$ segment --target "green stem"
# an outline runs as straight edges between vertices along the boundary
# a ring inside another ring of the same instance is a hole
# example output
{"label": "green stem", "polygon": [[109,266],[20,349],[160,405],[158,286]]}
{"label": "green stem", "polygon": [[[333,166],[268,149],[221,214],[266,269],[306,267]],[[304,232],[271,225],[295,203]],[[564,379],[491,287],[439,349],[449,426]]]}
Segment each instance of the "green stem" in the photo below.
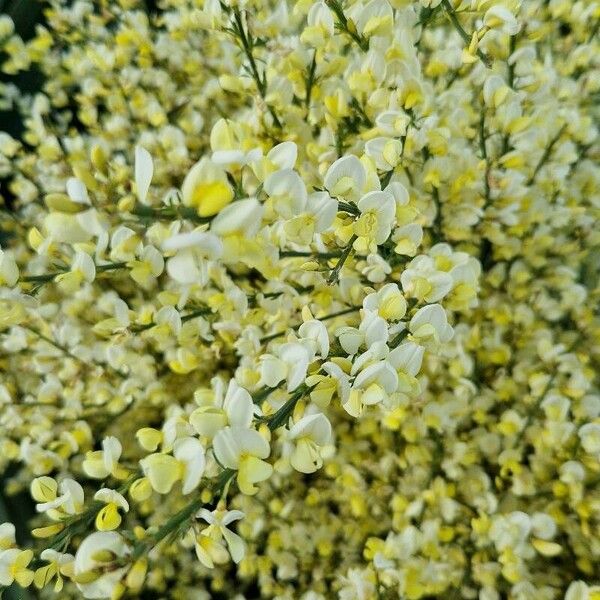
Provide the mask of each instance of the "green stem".
{"label": "green stem", "polygon": [[353,215],[357,216],[360,215],[360,211],[357,206],[347,202],[339,201],[338,204],[338,211],[346,212]]}
{"label": "green stem", "polygon": [[[181,318],[182,324],[197,317],[210,315],[213,311],[207,307],[203,307],[187,314],[182,316]],[[137,333],[150,329],[157,324],[153,321],[145,324],[134,324],[130,326],[129,330],[132,332]]]}
{"label": "green stem", "polygon": [[[198,497],[176,513],[169,519],[153,534],[137,543],[134,547],[132,555],[133,560],[138,559],[167,537],[179,533],[183,527],[204,505],[202,499]],[[235,475],[236,471],[229,469],[224,469],[215,479],[211,488],[214,497],[220,496],[221,492]]]}
{"label": "green stem", "polygon": [[310,393],[315,386],[308,388],[303,384],[274,414],[264,419],[264,420],[271,431],[274,431],[286,423],[293,412],[298,401],[304,396]]}
{"label": "green stem", "polygon": [[400,345],[401,342],[407,337],[409,333],[408,329],[405,329],[396,335],[390,343],[389,346],[392,350],[393,349]]}
{"label": "green stem", "polygon": [[490,205],[490,195],[491,193],[489,181],[490,169],[490,162],[489,162],[486,144],[485,129],[485,110],[482,106],[479,128],[479,140],[482,157],[485,160],[486,166],[484,178],[484,189],[485,191],[483,211]]}
{"label": "green stem", "polygon": [[147,206],[138,203],[130,213],[143,218],[166,221],[188,220],[198,224],[210,223],[213,217],[200,217],[194,208],[180,205],[160,207],[155,208]]}
{"label": "green stem", "polygon": [[[455,11],[448,0],[442,0],[442,5],[455,29],[459,34],[468,46],[470,45],[472,36],[468,34],[462,26],[457,16]],[[476,52],[477,56],[487,68],[491,68],[491,59],[478,48]]]}
{"label": "green stem", "polygon": [[[261,76],[259,72],[253,52],[254,46],[254,41],[249,31],[247,33],[243,25],[241,14],[238,8],[233,8],[234,26],[234,30],[241,43],[242,49],[249,63],[251,72],[261,98],[266,102],[267,84],[266,75]],[[267,107],[273,119],[274,125],[281,130],[282,125],[273,107],[267,104]]]}
{"label": "green stem", "polygon": [[337,282],[339,275],[344,264],[350,255],[352,251],[354,242],[358,237],[354,234],[350,239],[346,247],[342,253],[336,265],[333,270],[332,270],[328,279],[328,284],[333,284]]}
{"label": "green stem", "polygon": [[[21,277],[19,281],[26,283],[42,283],[54,280],[57,276],[65,273],[69,271],[68,267],[65,267],[54,272],[37,275],[33,275]],[[110,263],[102,265],[96,265],[96,272],[100,273],[112,270],[116,270],[126,268],[127,263],[123,262],[118,262],[116,263]]]}
{"label": "green stem", "polygon": [[[318,320],[324,321],[328,320],[354,312],[359,311],[361,307],[357,306],[344,309],[334,313],[332,313],[323,317],[317,317]],[[287,329],[282,331],[266,336],[260,339],[260,343],[263,344],[283,336],[290,329]],[[292,329],[297,329],[301,324],[293,327]]]}
{"label": "green stem", "polygon": [[[529,410],[526,416],[526,421],[523,427],[516,436],[516,441],[515,446],[518,446],[523,439],[528,429],[531,425],[536,414],[545,398],[559,375],[558,369],[555,369],[549,379],[538,399]],[[573,351],[579,343],[581,339],[581,334],[579,334],[575,340],[566,351],[567,354]]]}
{"label": "green stem", "polygon": [[322,253],[306,251],[299,251],[289,250],[287,251],[283,251],[279,254],[281,258],[304,257],[308,257],[318,259],[325,259],[338,258],[342,255],[341,251],[328,252]]}
{"label": "green stem", "polygon": [[348,20],[344,13],[342,6],[338,0],[326,0],[326,4],[332,11],[336,15],[338,23],[338,28],[345,33],[355,42],[364,53],[369,50],[369,40],[359,34],[354,23]]}
{"label": "green stem", "polygon": [[106,364],[97,362],[89,363],[71,352],[67,347],[40,332],[37,328],[27,324],[21,324],[21,326],[52,346],[59,350],[68,357],[77,362],[90,369],[98,367],[111,372],[122,378],[127,378],[126,374],[118,370],[113,368]]}
{"label": "green stem", "polygon": [[306,81],[306,85],[305,104],[307,112],[306,117],[308,120],[310,109],[312,90],[316,79],[315,75],[316,71],[316,48],[313,53],[313,57],[308,71],[308,76]]}
{"label": "green stem", "polygon": [[553,137],[536,166],[533,173],[527,182],[527,185],[530,185],[534,183],[537,176],[542,168],[550,157],[553,149],[556,144],[568,126],[565,123],[560,129],[557,134]]}

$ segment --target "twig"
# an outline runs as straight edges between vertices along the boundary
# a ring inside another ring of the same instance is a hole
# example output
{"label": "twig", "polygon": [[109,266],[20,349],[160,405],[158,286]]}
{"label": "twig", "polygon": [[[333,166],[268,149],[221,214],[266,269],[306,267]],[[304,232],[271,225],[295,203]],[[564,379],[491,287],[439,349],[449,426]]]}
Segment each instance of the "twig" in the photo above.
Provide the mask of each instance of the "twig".
{"label": "twig", "polygon": [[331,284],[337,282],[341,270],[344,264],[350,255],[352,251],[354,241],[358,238],[354,234],[350,239],[346,247],[342,253],[336,265],[332,271],[328,279],[328,283]]}
{"label": "twig", "polygon": [[[447,14],[455,29],[468,46],[471,42],[471,36],[467,33],[460,23],[455,11],[448,0],[442,0],[442,4]],[[491,68],[492,63],[489,57],[478,48],[477,47],[476,53],[478,57],[487,68]]]}

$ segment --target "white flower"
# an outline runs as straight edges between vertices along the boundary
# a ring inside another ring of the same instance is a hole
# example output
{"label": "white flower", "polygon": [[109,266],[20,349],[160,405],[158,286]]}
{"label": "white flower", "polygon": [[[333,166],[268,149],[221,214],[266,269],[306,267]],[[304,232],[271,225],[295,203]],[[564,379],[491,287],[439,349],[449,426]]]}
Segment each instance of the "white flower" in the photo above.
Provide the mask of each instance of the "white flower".
{"label": "white flower", "polygon": [[33,557],[33,552],[30,550],[20,550],[16,548],[11,548],[0,552],[0,585],[8,587],[15,581],[22,587],[28,587],[33,580],[34,572],[27,568]]}
{"label": "white flower", "polygon": [[72,177],[67,180],[66,184],[66,188],[67,194],[71,200],[77,204],[88,205],[90,204],[88,193],[85,185],[79,178]]}
{"label": "white flower", "polygon": [[83,463],[83,469],[89,477],[100,479],[104,479],[110,475],[116,476],[118,472],[119,468],[118,462],[122,452],[122,448],[121,444],[117,438],[110,436],[103,439],[101,451],[88,452]]}
{"label": "white flower", "polygon": [[173,447],[173,455],[183,467],[182,479],[182,493],[187,494],[196,489],[199,484],[205,468],[205,452],[204,448],[198,439],[194,437],[186,437],[175,440]]}
{"label": "white flower", "polygon": [[182,197],[184,205],[195,209],[200,217],[210,217],[217,214],[233,200],[234,192],[228,180],[227,175],[224,169],[209,159],[204,157],[195,164],[185,177],[182,187]]}
{"label": "white flower", "polygon": [[396,137],[403,137],[406,133],[407,127],[410,122],[410,117],[403,111],[397,110],[383,111],[377,116],[375,121],[378,128],[386,135]]}
{"label": "white flower", "polygon": [[10,548],[16,544],[15,531],[15,526],[11,523],[5,522],[0,524],[0,551]]}
{"label": "white flower", "polygon": [[127,227],[123,226],[119,226],[115,230],[111,237],[110,243],[111,249],[110,256],[111,260],[118,261],[127,261],[134,260],[137,252],[143,247],[139,237],[134,231]]}
{"label": "white flower", "polygon": [[579,580],[571,582],[567,590],[565,595],[564,600],[591,600],[590,590],[588,586],[584,581]]}
{"label": "white flower", "polygon": [[213,163],[220,165],[230,165],[241,166],[259,159],[262,153],[260,148],[255,148],[249,151],[242,149],[242,140],[239,134],[239,128],[235,122],[221,118],[214,125],[211,131],[210,138],[211,149],[213,150],[212,159]]}
{"label": "white flower", "polygon": [[420,371],[425,350],[424,347],[417,344],[411,341],[408,341],[401,344],[396,348],[390,352],[389,359],[395,367],[412,376],[416,376]]}
{"label": "white flower", "polygon": [[308,366],[312,360],[312,354],[306,345],[296,342],[288,342],[277,347],[274,354],[263,354],[260,358],[260,362],[261,384],[276,388],[281,381],[287,380],[287,391],[291,392],[304,382]]}
{"label": "white flower", "polygon": [[[75,576],[106,566],[105,563],[99,562],[92,557],[103,550],[111,553],[117,558],[123,558],[131,553],[130,548],[123,537],[115,532],[95,532],[85,538],[80,545],[76,553],[74,563],[74,572]],[[90,583],[78,583],[77,587],[82,593],[84,598],[93,599],[111,598],[116,586],[127,571],[127,566],[111,570],[104,570],[100,576]]]}
{"label": "white flower", "polygon": [[178,234],[167,239],[163,244],[163,249],[167,252],[176,251],[176,254],[167,260],[167,271],[171,278],[182,284],[192,284],[205,285],[208,280],[208,269],[211,261],[215,260],[221,256],[223,249],[221,240],[214,234],[204,231],[194,231],[188,233]]}
{"label": "white flower", "polygon": [[173,456],[166,453],[153,453],[140,460],[139,463],[145,476],[148,478],[153,489],[160,494],[168,494],[171,490],[174,484],[180,479],[181,473],[181,463]]}
{"label": "white flower", "polygon": [[237,427],[248,428],[252,421],[254,406],[252,398],[247,390],[239,386],[235,379],[230,380],[225,395],[223,391],[223,384],[221,379],[217,377],[212,379],[213,391],[211,402],[201,406],[192,412],[189,419],[195,430],[201,435],[211,438],[221,429],[228,425]]}
{"label": "white flower", "polygon": [[172,333],[176,336],[180,333],[182,325],[181,316],[175,307],[171,306],[164,306],[157,311],[157,312],[154,316],[155,330],[163,330],[168,333]]}
{"label": "white flower", "polygon": [[332,196],[340,196],[349,199],[356,199],[362,194],[366,181],[366,172],[364,167],[360,160],[354,155],[348,155],[337,160],[329,167],[324,179],[324,186]]}
{"label": "white flower", "polygon": [[224,150],[218,150],[214,152],[211,157],[212,162],[217,165],[230,166],[242,166],[252,162],[258,159],[260,155],[260,148],[255,148],[247,152],[238,149]]}
{"label": "white flower", "polygon": [[298,174],[293,169],[284,169],[274,173],[264,182],[264,190],[269,196],[277,213],[284,219],[290,219],[304,212],[307,202],[308,197],[304,183]]}
{"label": "white flower", "polygon": [[345,576],[341,576],[339,579],[342,586],[339,591],[339,596],[340,600],[366,600],[376,597],[376,590],[375,585],[372,580],[371,571],[366,569],[362,570],[358,568],[350,568]]}
{"label": "white flower", "polygon": [[[67,477],[59,483],[57,488],[58,494],[52,499],[48,497],[47,501],[36,504],[36,510],[39,512],[53,511],[60,510],[61,513],[65,513],[71,515],[79,513],[83,507],[84,501],[84,492],[82,486],[76,481]],[[51,516],[55,515],[59,517],[59,513],[52,512]]]}
{"label": "white flower", "polygon": [[197,539],[196,550],[198,557],[203,564],[209,568],[214,566],[213,560],[211,556],[211,546],[210,541],[217,543],[221,542],[221,537],[225,539],[232,559],[236,564],[240,562],[244,556],[245,552],[245,546],[244,542],[240,536],[230,530],[227,526],[234,522],[245,517],[244,513],[238,510],[229,511],[217,509],[211,512],[206,509],[201,509],[196,516],[201,519],[207,522],[209,526],[201,532]]}
{"label": "white flower", "polygon": [[441,305],[437,304],[432,304],[419,309],[412,318],[409,325],[409,329],[413,337],[420,342],[426,342],[431,341],[435,343],[444,343],[450,340],[453,335],[453,329],[447,322],[447,317],[445,312]]}
{"label": "white flower", "polygon": [[325,231],[331,226],[338,210],[338,202],[334,199],[326,192],[314,192],[308,196],[307,210],[307,214],[312,215],[314,219],[314,232],[319,233]]}
{"label": "white flower", "polygon": [[74,556],[69,553],[64,553],[48,548],[40,552],[40,559],[50,564],[45,567],[37,569],[34,578],[34,583],[36,586],[47,581],[47,578],[55,576],[56,580],[53,591],[58,592],[62,591],[64,583],[62,576],[70,572],[74,561]]}
{"label": "white flower", "polygon": [[287,141],[276,145],[267,154],[266,159],[275,166],[277,170],[288,169],[292,169],[294,166],[297,159],[298,151],[296,143],[291,141]]}
{"label": "white flower", "polygon": [[406,313],[407,305],[405,298],[396,283],[390,283],[383,286],[377,291],[366,296],[363,302],[364,309],[377,312],[378,315],[387,321],[397,321],[403,318]]}
{"label": "white flower", "polygon": [[362,414],[364,407],[380,403],[386,399],[397,390],[399,379],[397,370],[389,359],[389,350],[385,342],[381,341],[374,343],[362,354],[355,358],[350,374],[355,376],[349,395],[343,403],[343,407],[350,415],[357,417]]}
{"label": "white flower", "polygon": [[391,171],[400,163],[402,155],[402,142],[398,139],[390,138],[381,136],[372,139],[366,142],[365,147],[365,154],[371,158],[375,164],[376,168],[381,171]]}
{"label": "white flower", "polygon": [[91,239],[92,234],[83,227],[78,220],[79,215],[67,214],[55,212],[50,212],[44,219],[44,228],[52,241],[73,244],[85,242]]}
{"label": "white flower", "polygon": [[268,479],[272,473],[272,466],[263,460],[269,456],[270,452],[269,444],[257,431],[240,427],[227,427],[218,432],[213,441],[213,448],[216,458],[223,467],[237,470],[237,482],[241,492],[250,496],[259,490],[254,484]]}
{"label": "white flower", "polygon": [[314,318],[306,306],[302,312],[306,319],[298,329],[298,335],[300,342],[308,347],[311,355],[319,353],[322,358],[326,358],[329,353],[329,335],[325,326],[322,322]]}
{"label": "white flower", "polygon": [[337,213],[339,203],[326,192],[316,192],[309,195],[306,203],[305,212],[287,221],[284,226],[285,232],[290,240],[303,245],[307,245],[313,240],[315,233],[320,233],[325,231],[331,227]]}
{"label": "white flower", "polygon": [[135,146],[135,177],[136,191],[138,199],[142,204],[146,204],[147,197],[153,175],[154,168],[152,158],[149,152],[141,146]]}
{"label": "white flower", "polygon": [[488,9],[484,16],[484,25],[492,29],[498,29],[510,35],[515,35],[519,32],[520,27],[515,17],[507,7],[497,4]]}
{"label": "white flower", "polygon": [[94,500],[106,503],[113,503],[127,512],[129,509],[129,505],[127,501],[123,495],[116,491],[109,488],[102,488],[94,494]]}
{"label": "white flower", "polygon": [[355,222],[353,228],[354,233],[357,237],[354,246],[357,251],[365,253],[370,252],[376,253],[378,245],[384,243],[389,236],[394,222],[396,209],[394,198],[390,193],[381,191],[371,191],[361,198],[357,205],[362,215]]}
{"label": "white flower", "polygon": [[329,443],[331,438],[331,425],[328,419],[321,413],[305,416],[292,426],[288,435],[288,439],[294,443],[294,448],[290,457],[290,463],[294,469],[303,473],[313,473],[322,466],[323,462],[319,448]]}
{"label": "white flower", "polygon": [[506,515],[499,515],[494,517],[489,533],[490,538],[494,543],[498,551],[502,551],[511,547],[517,555],[521,554],[523,550],[523,545],[530,533],[532,525],[530,515],[521,511],[515,511]]}
{"label": "white flower", "polygon": [[413,259],[402,273],[401,278],[402,289],[409,295],[418,299],[430,303],[439,301],[451,291],[453,283],[451,275],[436,268],[434,261],[431,257],[424,255],[420,255]]}
{"label": "white flower", "polygon": [[323,364],[322,369],[331,377],[336,381],[337,392],[343,405],[348,401],[351,389],[351,378],[339,365],[333,362],[327,362]]}
{"label": "white flower", "polygon": [[422,226],[416,223],[410,223],[400,227],[396,228],[393,233],[392,239],[396,245],[394,249],[396,254],[408,256],[415,256],[416,253],[423,240],[423,230]]}
{"label": "white flower", "polygon": [[95,493],[94,500],[105,503],[105,506],[97,513],[95,521],[96,527],[99,531],[110,531],[118,528],[122,520],[119,509],[125,512],[129,512],[129,504],[122,494],[114,490],[107,488],[102,488]]}
{"label": "white flower", "polygon": [[376,254],[371,253],[367,257],[366,265],[362,268],[361,273],[366,277],[369,282],[376,283],[380,283],[384,281],[389,273],[391,273],[392,268],[379,254],[375,253]]}
{"label": "white flower", "polygon": [[600,455],[600,423],[588,423],[579,428],[578,433],[583,448],[587,453],[595,455]]}
{"label": "white flower", "polygon": [[540,512],[535,512],[532,516],[532,528],[533,534],[538,538],[545,540],[550,540],[556,535],[557,527],[555,520],[548,514]]}
{"label": "white flower", "polygon": [[80,274],[83,279],[88,282],[94,281],[96,274],[96,269],[95,264],[91,256],[85,252],[77,251],[71,267],[71,272]]}
{"label": "white flower", "polygon": [[19,270],[12,254],[6,253],[0,247],[0,285],[5,285],[12,287],[16,284],[19,278]]}
{"label": "white flower", "polygon": [[[362,346],[369,348],[376,342],[387,342],[389,334],[388,331],[388,325],[385,319],[379,316],[376,310],[372,310],[365,307],[361,314],[361,322],[359,328],[349,327],[343,327],[337,330],[336,334],[342,347],[349,355],[353,355],[357,353],[358,349]],[[373,302],[369,301],[369,305],[373,306]]]}
{"label": "white flower", "polygon": [[328,36],[333,36],[334,32],[334,18],[332,13],[328,6],[323,1],[312,3],[307,16],[307,23],[310,28],[321,30],[324,38]]}
{"label": "white flower", "polygon": [[486,106],[497,108],[502,105],[507,98],[510,91],[510,89],[506,84],[503,78],[498,75],[492,75],[487,77],[484,83],[483,90],[483,95]]}
{"label": "white flower", "polygon": [[211,224],[211,232],[221,237],[236,235],[243,237],[252,237],[256,235],[260,229],[262,217],[264,211],[263,207],[256,198],[249,198],[236,201],[224,208],[213,220]]}

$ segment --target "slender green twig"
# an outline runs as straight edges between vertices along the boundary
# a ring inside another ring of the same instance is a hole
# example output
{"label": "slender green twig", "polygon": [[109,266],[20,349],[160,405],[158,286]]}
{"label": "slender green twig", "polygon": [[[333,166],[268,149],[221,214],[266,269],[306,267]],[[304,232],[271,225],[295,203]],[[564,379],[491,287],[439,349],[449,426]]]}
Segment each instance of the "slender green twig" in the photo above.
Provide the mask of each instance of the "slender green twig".
{"label": "slender green twig", "polygon": [[[254,55],[254,50],[255,44],[254,39],[250,33],[249,28],[245,30],[240,11],[237,7],[233,9],[233,30],[241,45],[241,47],[249,63],[252,76],[256,84],[259,93],[262,99],[266,102],[267,88],[267,83],[266,74],[261,75],[258,69]],[[272,105],[267,104],[267,108],[273,119],[275,126],[281,130],[282,124]]]}
{"label": "slender green twig", "polygon": [[198,224],[210,223],[213,217],[200,217],[194,208],[181,205],[177,205],[160,207],[153,207],[137,204],[130,213],[147,219],[167,221],[188,220]]}
{"label": "slender green twig", "polygon": [[328,279],[328,283],[332,284],[338,281],[339,275],[344,264],[350,255],[352,251],[354,241],[358,238],[354,234],[350,239],[346,247],[342,253],[336,265],[332,270]]}
{"label": "slender green twig", "polygon": [[537,164],[531,176],[527,182],[527,185],[530,185],[534,183],[537,176],[542,168],[546,163],[550,157],[554,147],[568,126],[565,123],[551,140]]}
{"label": "slender green twig", "polygon": [[91,369],[98,367],[109,371],[122,378],[127,378],[126,374],[114,368],[107,364],[94,361],[90,363],[72,353],[67,347],[40,332],[38,329],[31,325],[22,323],[20,326],[29,331],[44,341],[62,352],[66,356],[86,367]]}
{"label": "slender green twig", "polygon": [[[64,268],[60,268],[55,271],[38,275],[33,275],[20,277],[19,281],[25,283],[43,283],[53,281],[58,276],[68,272],[69,268],[65,266]],[[115,263],[110,263],[102,265],[96,265],[96,272],[99,273],[126,268],[127,264],[126,262],[117,262]]]}
{"label": "slender green twig", "polygon": [[489,179],[491,167],[487,151],[486,143],[485,122],[485,109],[482,105],[479,129],[479,141],[482,157],[486,164],[484,179],[484,202],[483,211],[487,208],[490,202],[491,194]]}
{"label": "slender green twig", "polygon": [[[348,314],[359,311],[361,307],[359,306],[353,306],[328,315],[321,317],[317,317],[318,320],[323,321],[331,320],[331,319]],[[288,329],[272,334],[266,336],[260,339],[260,343],[263,344],[283,336],[290,330],[288,327]],[[290,329],[296,329],[302,324],[299,324]]]}
{"label": "slender green twig", "polygon": [[[528,429],[531,425],[536,414],[550,390],[554,384],[560,372],[558,369],[554,369],[539,397],[535,403],[530,408],[527,413],[525,423],[522,428],[517,434],[516,439],[515,447],[518,446],[524,437]],[[581,333],[578,333],[576,338],[566,350],[567,354],[572,352],[579,344],[581,340]]]}
{"label": "slender green twig", "polygon": [[311,392],[314,387],[308,389],[306,385],[301,385],[295,392],[274,414],[260,419],[266,422],[271,431],[273,431],[285,424],[293,412],[296,405],[301,398]]}
{"label": "slender green twig", "polygon": [[407,337],[409,333],[409,329],[405,329],[400,332],[393,338],[389,344],[389,347],[393,349],[400,345],[401,342]]}
{"label": "slender green twig", "polygon": [[[177,535],[187,524],[190,520],[204,505],[203,499],[197,497],[169,519],[154,533],[143,539],[134,546],[132,554],[132,558],[135,560],[146,554],[155,546],[164,539],[170,536]],[[237,472],[231,469],[224,469],[215,479],[211,487],[213,497],[218,497]]]}
{"label": "slender green twig", "polygon": [[[442,0],[442,5],[455,29],[459,34],[467,45],[470,45],[472,36],[468,34],[462,26],[457,16],[455,11],[448,0]],[[490,68],[492,63],[489,57],[478,48],[476,51],[478,57],[487,68]]]}
{"label": "slender green twig", "polygon": [[350,203],[349,202],[339,201],[338,204],[338,210],[342,212],[346,212],[353,215],[357,216],[360,215],[360,211],[357,206]]}
{"label": "slender green twig", "polygon": [[[213,313],[212,309],[207,307],[203,307],[182,316],[181,317],[182,324],[197,317],[209,315]],[[136,333],[148,330],[157,325],[153,320],[151,322],[143,324],[133,324],[129,327],[129,331]]]}
{"label": "slender green twig", "polygon": [[308,75],[306,81],[306,86],[305,103],[307,114],[306,113],[307,120],[309,115],[311,102],[312,94],[313,87],[316,80],[316,48],[313,53],[313,57],[308,70]]}
{"label": "slender green twig", "polygon": [[[83,511],[64,520],[62,523],[64,527],[60,532],[48,540],[47,547],[57,550],[65,550],[74,536],[79,535],[86,532],[91,524],[94,520],[98,512],[105,504],[98,500],[92,500],[88,506]],[[141,476],[140,472],[135,472],[120,486],[117,489],[118,493],[125,494],[131,486],[135,480]]]}
{"label": "slender green twig", "polygon": [[365,52],[369,50],[369,40],[363,36],[359,34],[353,21],[349,20],[345,15],[339,0],[325,0],[326,4],[337,17],[337,25],[339,30],[345,33],[355,42],[356,42],[360,49]]}

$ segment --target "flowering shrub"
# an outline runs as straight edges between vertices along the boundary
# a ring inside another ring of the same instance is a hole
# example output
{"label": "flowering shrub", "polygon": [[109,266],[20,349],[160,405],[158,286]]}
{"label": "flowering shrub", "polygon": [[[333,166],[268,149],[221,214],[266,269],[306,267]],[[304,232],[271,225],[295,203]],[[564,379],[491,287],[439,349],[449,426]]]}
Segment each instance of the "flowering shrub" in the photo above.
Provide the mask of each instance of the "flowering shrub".
{"label": "flowering shrub", "polygon": [[5,74],[36,68],[46,78],[41,91],[30,97],[3,83],[0,102],[21,112],[26,127],[19,139],[0,133],[0,174],[6,183],[0,219],[0,363],[0,466],[5,497],[27,489],[37,512],[28,525],[0,524],[0,586],[20,585],[43,597],[278,598],[324,599],[441,598],[592,600],[600,597],[600,397],[597,380],[600,357],[599,277],[600,265],[598,126],[600,4],[586,0],[300,0],[295,3],[242,0],[83,1],[50,0],[34,38],[21,41],[7,16],[0,20]]}

